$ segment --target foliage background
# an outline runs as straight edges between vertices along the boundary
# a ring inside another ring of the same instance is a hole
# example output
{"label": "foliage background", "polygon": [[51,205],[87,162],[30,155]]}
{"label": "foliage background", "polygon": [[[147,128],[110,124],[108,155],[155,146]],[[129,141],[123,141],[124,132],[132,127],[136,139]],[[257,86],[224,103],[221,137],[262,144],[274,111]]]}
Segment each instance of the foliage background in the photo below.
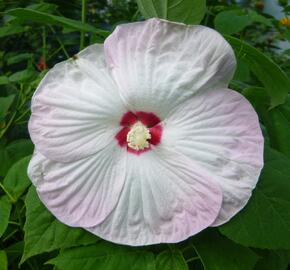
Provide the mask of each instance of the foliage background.
{"label": "foliage background", "polygon": [[[109,1],[101,0],[48,0],[44,1],[30,0],[1,0],[0,5],[1,17],[0,30],[0,270],[12,269],[107,270],[121,269],[152,270],[184,270],[188,269],[227,270],[287,270],[290,260],[290,97],[288,93],[290,89],[290,49],[290,18],[290,8],[285,0],[276,3],[283,8],[284,20],[279,20],[264,12],[264,1],[226,1],[180,0],[113,0]],[[87,45],[97,42],[102,42],[117,24],[141,20],[148,17],[159,17],[190,24],[202,24],[214,28],[223,34],[233,47],[238,59],[238,67],[234,78],[231,83],[231,88],[241,93],[248,98],[258,112],[265,138],[265,165],[259,182],[248,205],[228,223],[218,228],[207,230],[179,244],[162,245],[134,248],[108,243],[81,229],[67,227],[56,220],[41,203],[25,172],[33,150],[27,129],[27,123],[30,113],[30,99],[40,80],[53,65],[72,56]]]}

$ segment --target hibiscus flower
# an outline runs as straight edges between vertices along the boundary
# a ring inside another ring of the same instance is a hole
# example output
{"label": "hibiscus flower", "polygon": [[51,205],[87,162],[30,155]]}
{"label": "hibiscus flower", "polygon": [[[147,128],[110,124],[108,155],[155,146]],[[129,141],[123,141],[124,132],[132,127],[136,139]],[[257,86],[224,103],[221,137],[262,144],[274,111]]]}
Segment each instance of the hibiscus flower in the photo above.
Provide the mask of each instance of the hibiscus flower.
{"label": "hibiscus flower", "polygon": [[104,45],[98,44],[90,46],[71,59],[55,65],[41,82],[32,99],[32,113],[29,123],[29,131],[36,150],[29,166],[28,172],[42,202],[60,221],[70,226],[81,227],[109,241],[131,245],[146,245],[164,242],[179,242],[210,226],[217,226],[226,222],[245,206],[257,182],[263,163],[263,140],[256,112],[243,96],[227,87],[235,71],[236,62],[232,48],[218,32],[203,26],[189,26],[158,19],[151,19],[146,21],[121,25],[106,39]]}

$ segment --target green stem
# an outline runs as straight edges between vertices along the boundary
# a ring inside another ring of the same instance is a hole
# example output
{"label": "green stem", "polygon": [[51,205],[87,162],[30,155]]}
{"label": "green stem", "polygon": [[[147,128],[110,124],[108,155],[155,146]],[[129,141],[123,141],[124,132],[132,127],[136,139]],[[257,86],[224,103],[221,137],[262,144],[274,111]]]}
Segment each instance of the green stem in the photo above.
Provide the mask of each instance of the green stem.
{"label": "green stem", "polygon": [[22,121],[13,123],[16,125],[20,125],[27,124],[28,120],[24,120]]}
{"label": "green stem", "polygon": [[24,204],[20,210],[20,214],[22,214],[22,212],[26,209],[25,204]]}
{"label": "green stem", "polygon": [[[0,139],[1,139],[10,127],[12,123],[16,122],[14,121],[16,117],[18,112],[26,105],[27,101],[25,94],[23,92],[24,88],[23,84],[20,84],[20,86],[18,98],[17,103],[17,107],[16,111],[14,111],[9,120],[3,129],[1,129],[0,135]],[[30,108],[29,108],[24,112],[26,115],[27,111],[30,111]],[[24,116],[22,115],[19,117],[21,118]]]}
{"label": "green stem", "polygon": [[17,109],[23,101],[24,97],[23,93],[24,87],[24,86],[21,82],[19,92],[19,96],[17,102]]}
{"label": "green stem", "polygon": [[12,221],[9,221],[8,224],[17,225],[15,226],[20,226],[20,223]]}
{"label": "green stem", "polygon": [[207,10],[206,9],[206,14],[204,22],[205,27],[206,26],[208,26],[209,18],[210,17],[209,6]]}
{"label": "green stem", "polygon": [[14,202],[15,204],[16,200],[14,198],[6,189],[2,184],[1,182],[0,185],[1,188],[9,198],[13,204]]}
{"label": "green stem", "polygon": [[68,60],[70,57],[68,53],[67,50],[66,50],[64,45],[58,37],[57,38],[56,32],[52,26],[49,26],[51,31],[54,33],[55,37],[64,53]]}
{"label": "green stem", "polygon": [[137,16],[141,13],[140,12],[138,8],[132,17],[131,20],[131,22],[133,22],[137,20]]}
{"label": "green stem", "polygon": [[192,242],[191,244],[192,246],[195,251],[195,252],[197,255],[204,269],[206,269],[206,267],[199,253],[198,252],[198,251],[194,245],[193,244]]}
{"label": "green stem", "polygon": [[62,48],[61,47],[57,48],[54,52],[51,53],[47,59],[47,61],[48,61],[54,57],[61,49],[62,51]]}
{"label": "green stem", "polygon": [[193,248],[189,245],[186,246],[182,248],[181,249],[182,252],[184,252],[188,250],[188,249],[192,249]]}
{"label": "green stem", "polygon": [[18,219],[20,226],[21,227],[23,227],[23,220],[21,214],[21,208],[19,208],[19,204],[18,206],[17,204],[15,208]]}
{"label": "green stem", "polygon": [[26,114],[30,112],[31,109],[29,108],[27,109],[14,121],[17,122],[23,118]]}
{"label": "green stem", "polygon": [[[81,19],[82,23],[86,23],[87,6],[87,0],[82,0],[82,15]],[[81,31],[80,36],[80,49],[81,51],[84,47],[85,39],[85,31]]]}
{"label": "green stem", "polygon": [[11,238],[14,234],[18,232],[18,229],[16,229],[13,231],[3,239],[3,243],[4,242]]}
{"label": "green stem", "polygon": [[46,42],[46,29],[47,28],[43,27],[42,36],[42,54],[45,64],[46,62],[46,51],[47,47]]}
{"label": "green stem", "polygon": [[9,128],[13,121],[16,115],[16,112],[14,112],[10,119],[9,120],[9,121],[6,125],[4,129],[0,132],[0,139],[1,139]]}
{"label": "green stem", "polygon": [[197,256],[195,257],[193,257],[186,260],[186,263],[188,263],[192,261],[199,260],[199,257]]}

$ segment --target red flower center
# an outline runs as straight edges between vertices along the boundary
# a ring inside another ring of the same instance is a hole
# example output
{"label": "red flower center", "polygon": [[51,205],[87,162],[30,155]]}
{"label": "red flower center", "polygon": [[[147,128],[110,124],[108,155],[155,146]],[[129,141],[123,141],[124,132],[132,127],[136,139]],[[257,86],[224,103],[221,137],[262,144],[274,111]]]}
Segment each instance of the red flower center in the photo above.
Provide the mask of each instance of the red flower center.
{"label": "red flower center", "polygon": [[[127,151],[131,153],[138,154],[138,155],[147,151],[151,149],[151,145],[158,145],[161,141],[162,133],[162,129],[161,120],[154,113],[141,111],[134,113],[128,110],[122,117],[120,121],[121,130],[117,133],[115,137],[120,147],[127,147]],[[144,142],[144,137],[139,138],[138,130],[145,131],[146,133],[140,135],[148,135],[146,140],[146,146],[139,149],[131,146],[135,143],[129,140],[137,133],[135,137],[138,142],[143,140]],[[139,130],[136,128],[138,126]]]}

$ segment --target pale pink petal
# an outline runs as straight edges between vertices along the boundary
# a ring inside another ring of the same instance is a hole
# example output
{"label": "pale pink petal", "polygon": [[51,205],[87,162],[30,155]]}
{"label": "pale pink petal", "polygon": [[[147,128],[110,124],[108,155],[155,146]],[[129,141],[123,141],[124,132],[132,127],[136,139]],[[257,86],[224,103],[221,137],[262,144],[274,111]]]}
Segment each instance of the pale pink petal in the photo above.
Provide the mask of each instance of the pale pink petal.
{"label": "pale pink petal", "polygon": [[107,147],[95,154],[83,159],[69,163],[61,163],[49,160],[39,153],[35,153],[29,165],[28,174],[31,180],[36,187],[39,196],[41,200],[50,211],[62,222],[70,226],[75,226],[79,227],[88,226],[93,226],[103,221],[115,207],[118,201],[123,185],[125,178],[126,159],[125,157],[126,151],[117,146],[116,143]]}
{"label": "pale pink petal", "polygon": [[171,114],[165,121],[162,142],[165,146],[172,147],[184,154],[204,168],[210,174],[213,181],[220,186],[223,192],[223,203],[219,216],[213,225],[219,225],[226,222],[245,206],[251,195],[252,191],[255,187],[263,165],[263,138],[259,124],[258,117],[256,113],[248,101],[241,95],[234,91],[226,89],[219,89],[199,93],[174,111]]}
{"label": "pale pink petal", "polygon": [[135,246],[163,243],[179,242],[199,232],[212,224],[218,214],[221,204],[222,198],[222,194],[219,188],[202,169],[186,157],[176,153],[170,149],[166,149],[160,146],[153,149],[140,155],[134,155],[128,154],[127,158],[126,179],[119,201],[116,207],[106,219],[99,225],[86,229],[99,236],[105,239],[113,242]]}
{"label": "pale pink petal", "polygon": [[123,105],[119,96],[117,88],[107,69],[104,59],[103,49],[102,45],[92,45],[84,50],[73,59],[58,64],[49,71],[38,87],[32,99],[32,114],[29,123],[29,132],[37,150],[49,159],[62,162],[74,161],[86,157],[100,150],[113,140],[118,129],[121,115],[127,111]]}
{"label": "pale pink petal", "polygon": [[162,119],[166,116],[167,112],[190,97],[196,92],[215,87],[226,87],[234,74],[236,62],[232,48],[219,33],[212,29],[202,26],[188,26],[158,19],[152,19],[142,22],[120,25],[106,40],[104,45],[107,62],[120,89],[120,93],[124,101],[132,111],[138,110],[152,112]]}

